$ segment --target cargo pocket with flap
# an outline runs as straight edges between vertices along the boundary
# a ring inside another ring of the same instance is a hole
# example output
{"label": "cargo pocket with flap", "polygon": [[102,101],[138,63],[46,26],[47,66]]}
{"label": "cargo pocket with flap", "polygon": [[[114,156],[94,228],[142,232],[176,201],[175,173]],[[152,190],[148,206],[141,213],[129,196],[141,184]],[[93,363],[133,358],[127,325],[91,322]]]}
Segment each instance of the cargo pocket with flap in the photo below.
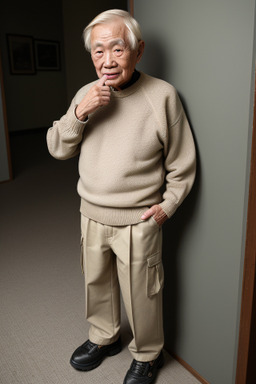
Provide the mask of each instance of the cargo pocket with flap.
{"label": "cargo pocket with flap", "polygon": [[161,254],[162,253],[158,252],[147,258],[147,297],[151,297],[159,292],[163,286],[164,278],[164,274],[162,262],[161,258]]}

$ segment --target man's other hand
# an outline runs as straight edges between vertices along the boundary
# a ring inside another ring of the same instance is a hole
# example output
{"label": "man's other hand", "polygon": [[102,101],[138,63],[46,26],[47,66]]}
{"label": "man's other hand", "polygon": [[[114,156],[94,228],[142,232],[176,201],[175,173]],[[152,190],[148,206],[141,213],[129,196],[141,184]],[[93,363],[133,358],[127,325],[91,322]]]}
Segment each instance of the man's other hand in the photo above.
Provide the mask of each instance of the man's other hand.
{"label": "man's other hand", "polygon": [[161,227],[163,224],[168,218],[168,217],[166,214],[159,205],[154,205],[145,212],[144,213],[141,218],[142,220],[146,220],[152,216],[159,226]]}

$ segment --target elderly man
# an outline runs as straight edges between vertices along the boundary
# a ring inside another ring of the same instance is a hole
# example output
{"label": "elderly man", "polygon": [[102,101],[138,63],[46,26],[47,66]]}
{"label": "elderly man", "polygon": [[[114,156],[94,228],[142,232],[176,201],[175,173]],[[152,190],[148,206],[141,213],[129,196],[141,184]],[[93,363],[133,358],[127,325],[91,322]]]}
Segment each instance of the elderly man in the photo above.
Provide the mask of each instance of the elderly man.
{"label": "elderly man", "polygon": [[[113,356],[121,351],[120,326],[120,288],[133,336],[129,346],[133,360],[124,380],[124,384],[151,383],[155,380],[157,369],[163,365],[163,343],[162,300],[163,272],[161,254],[162,224],[173,215],[191,189],[195,174],[195,148],[189,125],[177,93],[170,84],[137,71],[135,67],[142,57],[144,46],[138,23],[127,12],[120,10],[109,10],[99,15],[85,28],[84,35],[85,46],[91,53],[91,57],[99,79],[81,88],[75,96],[67,113],[48,130],[47,139],[49,151],[56,159],[67,159],[80,153],[78,192],[81,198],[82,266],[85,272],[86,314],[90,327],[88,340],[74,351],[70,361],[74,368],[86,371],[96,368],[106,356]],[[160,192],[164,184],[164,193]]]}

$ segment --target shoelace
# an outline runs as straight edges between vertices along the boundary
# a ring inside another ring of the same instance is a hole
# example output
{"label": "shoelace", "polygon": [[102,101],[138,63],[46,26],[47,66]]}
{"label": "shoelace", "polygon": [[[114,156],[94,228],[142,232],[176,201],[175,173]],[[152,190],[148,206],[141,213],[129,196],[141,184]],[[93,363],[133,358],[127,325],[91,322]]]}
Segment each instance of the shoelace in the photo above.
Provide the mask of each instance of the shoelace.
{"label": "shoelace", "polygon": [[149,369],[152,364],[151,362],[151,364],[147,362],[140,362],[135,360],[135,361],[132,362],[131,370],[135,373],[139,375],[145,376],[147,373]]}
{"label": "shoelace", "polygon": [[93,349],[91,348],[95,347],[96,344],[92,343],[89,339],[84,345],[84,348],[89,349]]}
{"label": "shoelace", "polygon": [[96,344],[92,343],[89,339],[86,344],[89,348],[95,347],[95,345]]}

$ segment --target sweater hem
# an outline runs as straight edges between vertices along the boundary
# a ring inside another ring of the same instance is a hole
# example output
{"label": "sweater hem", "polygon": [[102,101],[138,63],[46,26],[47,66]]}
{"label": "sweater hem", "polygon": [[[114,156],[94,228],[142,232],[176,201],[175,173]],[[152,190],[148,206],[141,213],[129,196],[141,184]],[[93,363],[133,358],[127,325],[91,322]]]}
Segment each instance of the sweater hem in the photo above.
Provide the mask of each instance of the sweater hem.
{"label": "sweater hem", "polygon": [[141,217],[143,214],[149,207],[147,206],[135,208],[122,208],[104,207],[95,205],[81,198],[81,202],[80,209],[81,214],[92,220],[100,223],[105,225],[118,226],[125,226],[130,225],[137,224],[143,221]]}

